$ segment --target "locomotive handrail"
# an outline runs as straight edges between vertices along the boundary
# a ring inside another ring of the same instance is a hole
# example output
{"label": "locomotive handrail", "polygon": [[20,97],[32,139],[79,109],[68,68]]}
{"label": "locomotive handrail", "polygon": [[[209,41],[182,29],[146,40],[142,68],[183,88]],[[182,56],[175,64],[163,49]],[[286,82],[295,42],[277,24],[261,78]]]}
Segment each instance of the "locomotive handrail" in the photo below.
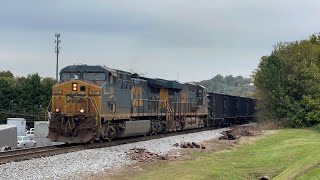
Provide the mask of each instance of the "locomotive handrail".
{"label": "locomotive handrail", "polygon": [[98,126],[98,123],[100,127],[101,125],[101,124],[97,122],[101,122],[99,121],[100,113],[98,109],[96,101],[91,97],[87,96],[88,100],[89,98],[91,102],[92,103],[97,115],[96,116],[96,126]]}
{"label": "locomotive handrail", "polygon": [[[131,99],[131,102],[136,102],[138,110],[137,110],[138,115],[140,114],[144,115],[145,111],[145,105],[140,102],[157,102],[156,107],[156,111],[154,111],[150,112],[150,109],[148,109],[148,113],[155,113],[156,116],[158,116],[160,112],[160,103],[165,103],[165,108],[168,112],[168,106],[170,106],[171,112],[172,110],[174,114],[180,116],[178,117],[185,116],[188,114],[192,113],[192,107],[196,104],[198,103],[194,102],[173,102],[169,103],[167,100],[163,100],[145,99]],[[140,112],[141,108],[143,109],[143,112]],[[166,111],[165,113],[167,113]]]}
{"label": "locomotive handrail", "polygon": [[[159,107],[161,106],[158,104],[163,102],[167,103],[167,100],[162,100],[146,99],[131,99],[131,104],[133,101],[137,101],[138,103],[138,114],[140,114],[140,112],[139,113],[141,103],[139,102],[146,102],[144,101],[151,102],[157,102],[156,112],[152,112],[151,113],[155,113],[156,116],[158,116],[160,112],[159,113],[160,109]],[[145,112],[144,109],[144,104],[142,106],[143,108],[143,112],[141,113],[143,116]],[[150,111],[150,109],[147,110]],[[147,112],[149,113],[151,112],[149,112]]]}
{"label": "locomotive handrail", "polygon": [[94,107],[96,112],[100,115],[100,113],[97,107],[97,103],[96,102],[93,98],[88,96],[87,98],[90,99],[93,105],[93,107]]}
{"label": "locomotive handrail", "polygon": [[[174,104],[174,108],[176,111],[174,112],[175,114],[178,113],[177,116],[178,114],[179,118],[182,116],[186,116],[188,114],[192,113],[191,110],[191,109],[194,104],[198,104],[195,102],[172,102],[173,106]],[[178,112],[177,110],[178,108]],[[182,106],[183,105],[185,106]]]}
{"label": "locomotive handrail", "polygon": [[52,101],[53,97],[51,97],[50,101],[45,111],[44,116],[46,122],[50,117],[46,118],[48,115],[45,114],[49,112],[50,111],[48,111],[50,106],[52,103]]}

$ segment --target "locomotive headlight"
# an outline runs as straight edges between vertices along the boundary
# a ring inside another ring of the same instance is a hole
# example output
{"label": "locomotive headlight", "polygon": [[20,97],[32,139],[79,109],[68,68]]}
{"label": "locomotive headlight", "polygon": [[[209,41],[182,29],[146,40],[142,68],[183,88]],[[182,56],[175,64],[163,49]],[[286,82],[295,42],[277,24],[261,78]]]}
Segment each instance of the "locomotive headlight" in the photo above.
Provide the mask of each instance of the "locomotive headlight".
{"label": "locomotive headlight", "polygon": [[77,91],[77,84],[76,83],[72,83],[72,89],[73,91]]}
{"label": "locomotive headlight", "polygon": [[60,108],[56,108],[55,111],[56,113],[60,113],[61,109]]}
{"label": "locomotive headlight", "polygon": [[80,108],[80,111],[79,111],[82,115],[85,111],[85,109],[84,108]]}

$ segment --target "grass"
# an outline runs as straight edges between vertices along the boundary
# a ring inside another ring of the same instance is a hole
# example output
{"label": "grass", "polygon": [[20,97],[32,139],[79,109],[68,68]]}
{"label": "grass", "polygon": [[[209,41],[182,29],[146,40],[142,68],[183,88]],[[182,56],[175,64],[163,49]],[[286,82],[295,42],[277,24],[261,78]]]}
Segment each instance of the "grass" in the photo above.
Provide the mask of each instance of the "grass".
{"label": "grass", "polygon": [[130,175],[129,179],[217,179],[258,179],[263,176],[268,176],[274,179],[319,179],[320,175],[320,132],[309,129],[282,129],[271,135],[266,135],[266,138],[260,138],[255,143],[245,144],[234,150],[228,150],[219,152],[207,153],[193,153],[190,159],[182,161],[160,162],[150,166],[145,173],[135,173]]}

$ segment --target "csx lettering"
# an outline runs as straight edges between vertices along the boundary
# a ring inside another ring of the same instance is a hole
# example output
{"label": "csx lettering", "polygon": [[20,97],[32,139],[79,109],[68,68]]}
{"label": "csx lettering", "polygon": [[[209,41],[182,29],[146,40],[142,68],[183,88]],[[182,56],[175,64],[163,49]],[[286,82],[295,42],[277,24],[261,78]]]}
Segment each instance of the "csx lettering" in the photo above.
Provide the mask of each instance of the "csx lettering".
{"label": "csx lettering", "polygon": [[86,95],[82,94],[67,94],[66,97],[66,102],[70,102],[74,103],[75,102],[80,103],[84,103],[85,101],[83,97]]}

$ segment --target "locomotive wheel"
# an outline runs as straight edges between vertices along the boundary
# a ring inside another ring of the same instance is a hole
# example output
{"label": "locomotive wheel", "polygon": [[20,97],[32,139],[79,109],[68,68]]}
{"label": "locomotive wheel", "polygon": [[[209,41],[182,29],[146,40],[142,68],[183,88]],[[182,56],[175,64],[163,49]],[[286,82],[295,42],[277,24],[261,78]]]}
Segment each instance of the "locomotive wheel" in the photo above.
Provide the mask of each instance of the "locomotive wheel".
{"label": "locomotive wheel", "polygon": [[153,131],[148,134],[151,136],[157,135],[157,132],[155,131]]}
{"label": "locomotive wheel", "polygon": [[108,135],[109,136],[105,139],[109,142],[113,141],[112,140],[112,135],[110,134],[112,134],[109,130]]}
{"label": "locomotive wheel", "polygon": [[109,142],[111,142],[114,136],[115,136],[115,132],[114,132],[113,128],[109,127],[107,131],[106,133],[105,131],[104,139]]}
{"label": "locomotive wheel", "polygon": [[92,139],[88,142],[91,144],[94,144],[94,139]]}
{"label": "locomotive wheel", "polygon": [[103,141],[103,139],[102,138],[98,138],[100,139],[94,141],[97,143],[102,143]]}

